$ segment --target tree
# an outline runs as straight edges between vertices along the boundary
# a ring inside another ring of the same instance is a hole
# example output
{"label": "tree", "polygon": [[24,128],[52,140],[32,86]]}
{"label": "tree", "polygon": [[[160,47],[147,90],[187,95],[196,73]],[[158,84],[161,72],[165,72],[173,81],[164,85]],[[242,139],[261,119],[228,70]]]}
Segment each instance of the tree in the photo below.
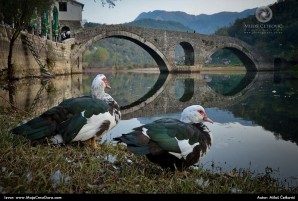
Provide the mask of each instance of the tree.
{"label": "tree", "polygon": [[10,41],[7,68],[8,66],[7,75],[8,79],[13,79],[13,63],[12,65],[13,50],[15,43],[21,32],[23,30],[29,26],[33,13],[36,9],[39,15],[46,10],[50,9],[54,1],[52,0],[0,0],[0,12],[2,17],[3,15],[3,20],[5,24],[10,25],[7,29],[8,36]]}
{"label": "tree", "polygon": [[109,57],[109,52],[104,48],[101,47],[97,49],[95,55],[98,59],[98,61],[104,63]]}

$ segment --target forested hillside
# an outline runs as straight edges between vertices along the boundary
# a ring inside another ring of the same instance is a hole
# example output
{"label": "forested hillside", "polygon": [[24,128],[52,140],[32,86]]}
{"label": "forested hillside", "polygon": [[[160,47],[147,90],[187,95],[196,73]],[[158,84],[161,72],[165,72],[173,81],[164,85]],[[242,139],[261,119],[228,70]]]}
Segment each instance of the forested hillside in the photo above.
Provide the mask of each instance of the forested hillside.
{"label": "forested hillside", "polygon": [[143,12],[136,18],[134,22],[139,20],[150,19],[158,21],[167,21],[176,22],[181,24],[191,29],[196,31],[196,33],[207,34],[212,34],[219,28],[223,27],[228,26],[234,23],[236,19],[241,19],[254,14],[256,9],[254,8],[252,9],[248,9],[241,12],[222,12],[209,15],[205,14],[195,15],[191,15],[183,12],[177,11],[169,11],[157,10],[149,12]]}
{"label": "forested hillside", "polygon": [[238,38],[257,48],[262,51],[266,52],[272,55],[277,58],[281,58],[286,60],[298,63],[298,14],[297,10],[298,6],[298,0],[287,0],[270,6],[272,11],[273,15],[272,19],[266,23],[262,23],[258,21],[254,15],[248,17],[243,19],[238,19],[232,26],[224,28],[217,30],[215,34],[220,35],[225,35]]}
{"label": "forested hillside", "polygon": [[182,24],[178,22],[170,21],[166,21],[150,19],[140,19],[126,24],[128,25],[137,26],[147,28],[165,30],[169,30],[185,32],[193,32],[194,30],[190,28],[185,26]]}

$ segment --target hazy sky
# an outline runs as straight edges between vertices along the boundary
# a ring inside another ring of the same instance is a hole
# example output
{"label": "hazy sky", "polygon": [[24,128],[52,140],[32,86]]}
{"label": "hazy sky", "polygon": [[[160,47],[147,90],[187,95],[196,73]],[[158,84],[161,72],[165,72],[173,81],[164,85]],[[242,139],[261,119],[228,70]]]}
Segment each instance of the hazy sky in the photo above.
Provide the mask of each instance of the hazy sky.
{"label": "hazy sky", "polygon": [[225,11],[234,11],[239,12],[250,8],[254,8],[271,4],[276,2],[276,0],[117,0],[115,8],[109,8],[108,6],[102,7],[100,0],[96,0],[96,4],[93,0],[76,0],[84,4],[83,18],[89,22],[103,23],[110,24],[117,24],[129,22],[133,21],[139,14],[143,12],[147,12],[157,10],[176,11],[180,11],[185,12],[189,14],[195,15],[204,14],[211,14],[220,12]]}

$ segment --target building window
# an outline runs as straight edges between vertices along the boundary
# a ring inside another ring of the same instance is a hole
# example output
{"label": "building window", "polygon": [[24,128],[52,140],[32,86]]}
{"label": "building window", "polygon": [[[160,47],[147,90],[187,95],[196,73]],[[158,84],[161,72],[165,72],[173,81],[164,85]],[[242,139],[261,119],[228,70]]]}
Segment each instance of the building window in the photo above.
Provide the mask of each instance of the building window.
{"label": "building window", "polygon": [[59,11],[67,11],[67,2],[59,2]]}

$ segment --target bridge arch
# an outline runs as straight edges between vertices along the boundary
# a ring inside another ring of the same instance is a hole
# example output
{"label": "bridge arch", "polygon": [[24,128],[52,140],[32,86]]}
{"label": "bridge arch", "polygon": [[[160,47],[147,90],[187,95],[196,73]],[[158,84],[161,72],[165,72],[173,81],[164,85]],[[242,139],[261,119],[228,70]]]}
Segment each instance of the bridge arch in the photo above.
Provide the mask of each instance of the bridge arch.
{"label": "bridge arch", "polygon": [[234,44],[228,44],[230,45],[225,45],[217,47],[211,50],[206,58],[210,58],[213,54],[221,49],[225,49],[229,50],[237,56],[244,65],[247,71],[257,71],[258,69],[258,63],[254,57],[250,54],[249,55],[249,50],[248,50],[244,47],[238,46]]}
{"label": "bridge arch", "polygon": [[157,64],[158,65],[161,72],[168,72],[171,70],[171,66],[168,61],[166,57],[155,45],[143,38],[138,35],[129,32],[123,31],[110,31],[108,32],[104,32],[94,37],[87,42],[86,41],[84,48],[82,49],[86,49],[89,45],[90,47],[94,42],[107,38],[118,38],[128,40],[140,46],[141,47],[150,54]]}
{"label": "bridge arch", "polygon": [[[183,60],[182,65],[189,66],[193,66],[194,64],[194,49],[192,45],[188,42],[183,41],[179,43],[176,45],[176,49],[177,51],[177,46],[181,45],[184,55],[184,56]],[[177,61],[177,58],[176,59]]]}

